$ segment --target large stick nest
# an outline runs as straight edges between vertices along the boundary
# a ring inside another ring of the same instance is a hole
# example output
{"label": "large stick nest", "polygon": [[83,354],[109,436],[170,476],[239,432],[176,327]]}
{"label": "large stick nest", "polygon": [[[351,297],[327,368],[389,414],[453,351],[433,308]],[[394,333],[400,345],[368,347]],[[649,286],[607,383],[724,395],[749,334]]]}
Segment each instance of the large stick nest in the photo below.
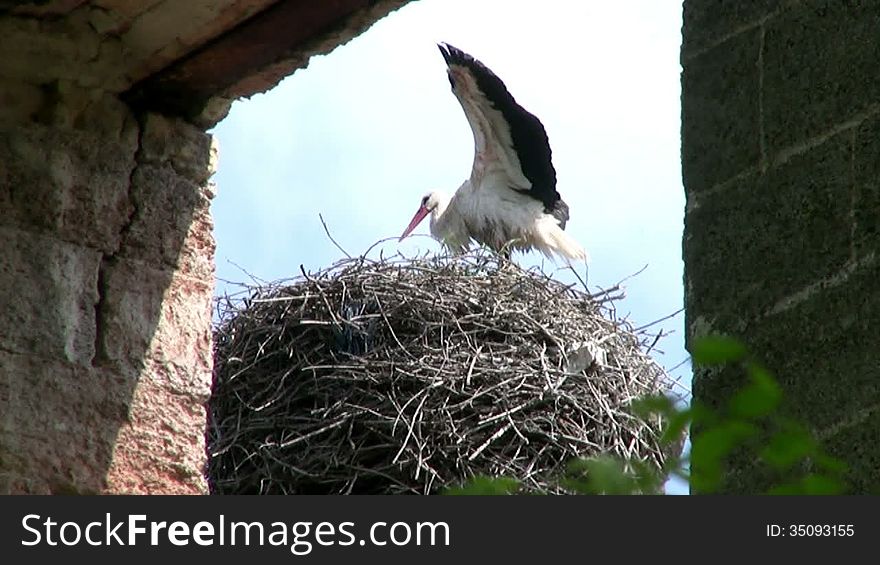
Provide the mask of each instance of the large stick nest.
{"label": "large stick nest", "polygon": [[670,382],[661,368],[645,353],[647,336],[634,333],[627,322],[613,320],[613,295],[607,292],[594,295],[559,282],[538,271],[522,269],[494,255],[479,253],[466,256],[387,260],[349,259],[328,269],[293,280],[247,287],[243,297],[220,300],[220,320],[215,331],[215,369],[209,421],[209,482],[214,493],[434,493],[478,475],[516,477],[529,491],[561,493],[559,473],[573,457],[609,453],[661,465],[667,455],[659,442],[658,422],[648,422],[627,412],[628,404],[641,396],[669,392]]}

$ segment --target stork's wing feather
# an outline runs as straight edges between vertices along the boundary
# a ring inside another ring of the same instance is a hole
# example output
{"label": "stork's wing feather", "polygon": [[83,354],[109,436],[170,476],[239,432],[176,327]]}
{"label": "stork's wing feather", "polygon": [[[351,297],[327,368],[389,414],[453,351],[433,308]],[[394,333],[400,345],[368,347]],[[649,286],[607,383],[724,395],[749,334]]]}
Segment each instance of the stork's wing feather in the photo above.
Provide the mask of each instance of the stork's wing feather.
{"label": "stork's wing feather", "polygon": [[472,179],[481,175],[484,169],[497,162],[503,166],[512,184],[511,189],[521,191],[542,202],[546,212],[558,218],[563,227],[568,217],[568,210],[556,190],[556,173],[551,161],[551,151],[545,129],[539,119],[518,104],[499,77],[477,59],[448,44],[440,44],[439,48],[448,66],[448,74],[452,89],[462,106],[474,133],[476,149]]}

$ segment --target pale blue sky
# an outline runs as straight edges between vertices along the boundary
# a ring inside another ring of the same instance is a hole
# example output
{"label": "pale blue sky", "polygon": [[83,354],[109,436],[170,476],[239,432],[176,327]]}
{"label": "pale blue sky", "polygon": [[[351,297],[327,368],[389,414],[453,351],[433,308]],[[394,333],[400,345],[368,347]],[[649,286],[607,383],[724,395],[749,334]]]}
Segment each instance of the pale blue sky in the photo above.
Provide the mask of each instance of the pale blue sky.
{"label": "pale blue sky", "polygon": [[[216,225],[218,293],[227,289],[222,280],[246,281],[245,271],[266,281],[297,276],[300,264],[315,271],[343,257],[324,234],[318,215],[322,214],[336,240],[351,254],[360,254],[376,241],[401,234],[427,190],[442,189],[451,194],[470,173],[474,145],[469,126],[445,76],[445,63],[435,44],[446,41],[479,58],[503,80],[518,102],[541,119],[549,136],[560,194],[572,209],[568,229],[590,252],[590,287],[608,287],[647,265],[646,271],[626,282],[627,297],[617,308],[639,326],[681,309],[683,288],[681,251],[684,205],[680,166],[680,83],[681,1],[672,0],[544,0],[418,0],[385,18],[362,35],[325,56],[319,56],[270,91],[235,103],[228,117],[213,130],[221,146],[217,196],[212,207]],[[673,333],[661,341],[655,358],[669,370],[685,360],[683,314],[657,326]],[[379,246],[387,253],[440,248],[430,237],[412,237],[399,244],[395,240]],[[690,386],[690,366],[686,362],[671,373]],[[517,256],[521,265],[540,262],[539,257]],[[669,492],[685,492],[686,486],[673,483]],[[427,234],[427,221],[415,233]]]}

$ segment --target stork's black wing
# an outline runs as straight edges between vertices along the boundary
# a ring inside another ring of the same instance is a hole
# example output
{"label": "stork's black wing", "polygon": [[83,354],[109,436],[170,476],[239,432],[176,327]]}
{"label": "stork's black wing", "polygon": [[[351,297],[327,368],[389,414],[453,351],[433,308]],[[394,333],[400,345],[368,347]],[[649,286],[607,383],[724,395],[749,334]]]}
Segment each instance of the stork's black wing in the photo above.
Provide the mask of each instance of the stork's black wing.
{"label": "stork's black wing", "polygon": [[568,209],[556,189],[556,173],[552,163],[551,152],[546,132],[540,120],[517,103],[500,78],[481,62],[459,49],[445,43],[438,45],[448,66],[448,74],[452,89],[462,106],[474,133],[476,152],[474,163],[475,174],[479,175],[480,169],[489,161],[496,159],[502,163],[512,181],[511,188],[527,194],[543,203],[546,212],[552,214],[560,220],[563,227],[568,218]]}

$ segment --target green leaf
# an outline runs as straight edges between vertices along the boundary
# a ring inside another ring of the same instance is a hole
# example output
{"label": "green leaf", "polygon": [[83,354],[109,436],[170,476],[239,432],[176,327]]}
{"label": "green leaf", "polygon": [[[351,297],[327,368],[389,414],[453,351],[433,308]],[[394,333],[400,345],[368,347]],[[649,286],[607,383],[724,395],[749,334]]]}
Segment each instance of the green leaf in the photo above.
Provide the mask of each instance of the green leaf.
{"label": "green leaf", "polygon": [[816,453],[812,458],[816,466],[831,474],[844,474],[848,468],[845,462],[841,460],[823,453]]}
{"label": "green leaf", "polygon": [[720,485],[724,460],[731,451],[749,439],[757,435],[758,430],[753,424],[737,420],[725,420],[716,425],[703,430],[693,438],[690,459],[691,484],[696,491],[705,492],[712,492]]}
{"label": "green leaf", "polygon": [[750,423],[734,420],[728,420],[710,428],[706,429],[694,437],[692,441],[691,460],[694,467],[713,461],[719,461],[736,447],[757,434],[757,428]]}
{"label": "green leaf", "polygon": [[695,365],[716,365],[734,362],[741,360],[747,355],[747,349],[744,344],[737,339],[725,336],[706,336],[695,341],[692,353],[692,360]]}
{"label": "green leaf", "polygon": [[777,409],[782,399],[782,392],[781,388],[769,372],[756,364],[750,363],[747,369],[751,378],[751,383],[734,395],[729,405],[730,416],[747,419],[758,419],[769,415]]}
{"label": "green leaf", "polygon": [[781,470],[787,470],[816,452],[817,448],[816,442],[806,430],[799,426],[789,425],[783,430],[773,435],[770,439],[767,446],[762,449],[760,455],[770,465]]}
{"label": "green leaf", "polygon": [[804,494],[802,486],[799,482],[791,482],[789,483],[785,483],[771,488],[767,493],[771,495],[797,495]]}
{"label": "green leaf", "polygon": [[662,486],[665,481],[665,474],[660,472],[653,464],[639,460],[631,460],[630,464],[632,471],[634,481],[634,485],[639,493],[648,494],[658,493],[662,492]]}
{"label": "green leaf", "polygon": [[715,425],[718,420],[718,415],[716,411],[696,401],[692,401],[690,407],[691,419],[693,424],[698,424],[708,426]]}
{"label": "green leaf", "polygon": [[708,494],[716,492],[721,483],[722,474],[720,464],[714,464],[710,466],[706,465],[700,468],[699,472],[691,472],[689,478],[690,489],[692,493]]}
{"label": "green leaf", "polygon": [[589,471],[587,459],[581,458],[577,458],[569,461],[562,481],[562,485],[573,492],[580,494],[598,494],[594,489],[593,485],[588,477]]}
{"label": "green leaf", "polygon": [[674,399],[668,396],[662,395],[650,395],[634,400],[630,405],[631,412],[639,417],[646,418],[657,415],[668,417],[678,412]]}
{"label": "green leaf", "polygon": [[843,482],[836,478],[818,474],[809,474],[802,481],[803,493],[811,495],[832,495],[843,494],[846,490]]}
{"label": "green leaf", "polygon": [[511,494],[518,490],[520,486],[519,480],[507,477],[501,477],[495,478],[483,476],[478,476],[461,486],[448,488],[444,494],[451,495],[502,495]]}
{"label": "green leaf", "polygon": [[817,474],[810,474],[797,481],[783,484],[770,489],[769,494],[778,495],[832,495],[843,494],[845,491],[845,484],[840,480],[836,478]]}
{"label": "green leaf", "polygon": [[664,445],[670,445],[678,442],[681,438],[692,419],[692,411],[689,409],[674,414],[665,425],[662,436],[659,441]]}
{"label": "green leaf", "polygon": [[636,478],[627,472],[624,462],[614,457],[606,455],[601,455],[588,459],[582,459],[576,460],[569,465],[569,473],[580,476],[570,477],[564,482],[567,486],[583,494],[635,494],[640,492]]}

